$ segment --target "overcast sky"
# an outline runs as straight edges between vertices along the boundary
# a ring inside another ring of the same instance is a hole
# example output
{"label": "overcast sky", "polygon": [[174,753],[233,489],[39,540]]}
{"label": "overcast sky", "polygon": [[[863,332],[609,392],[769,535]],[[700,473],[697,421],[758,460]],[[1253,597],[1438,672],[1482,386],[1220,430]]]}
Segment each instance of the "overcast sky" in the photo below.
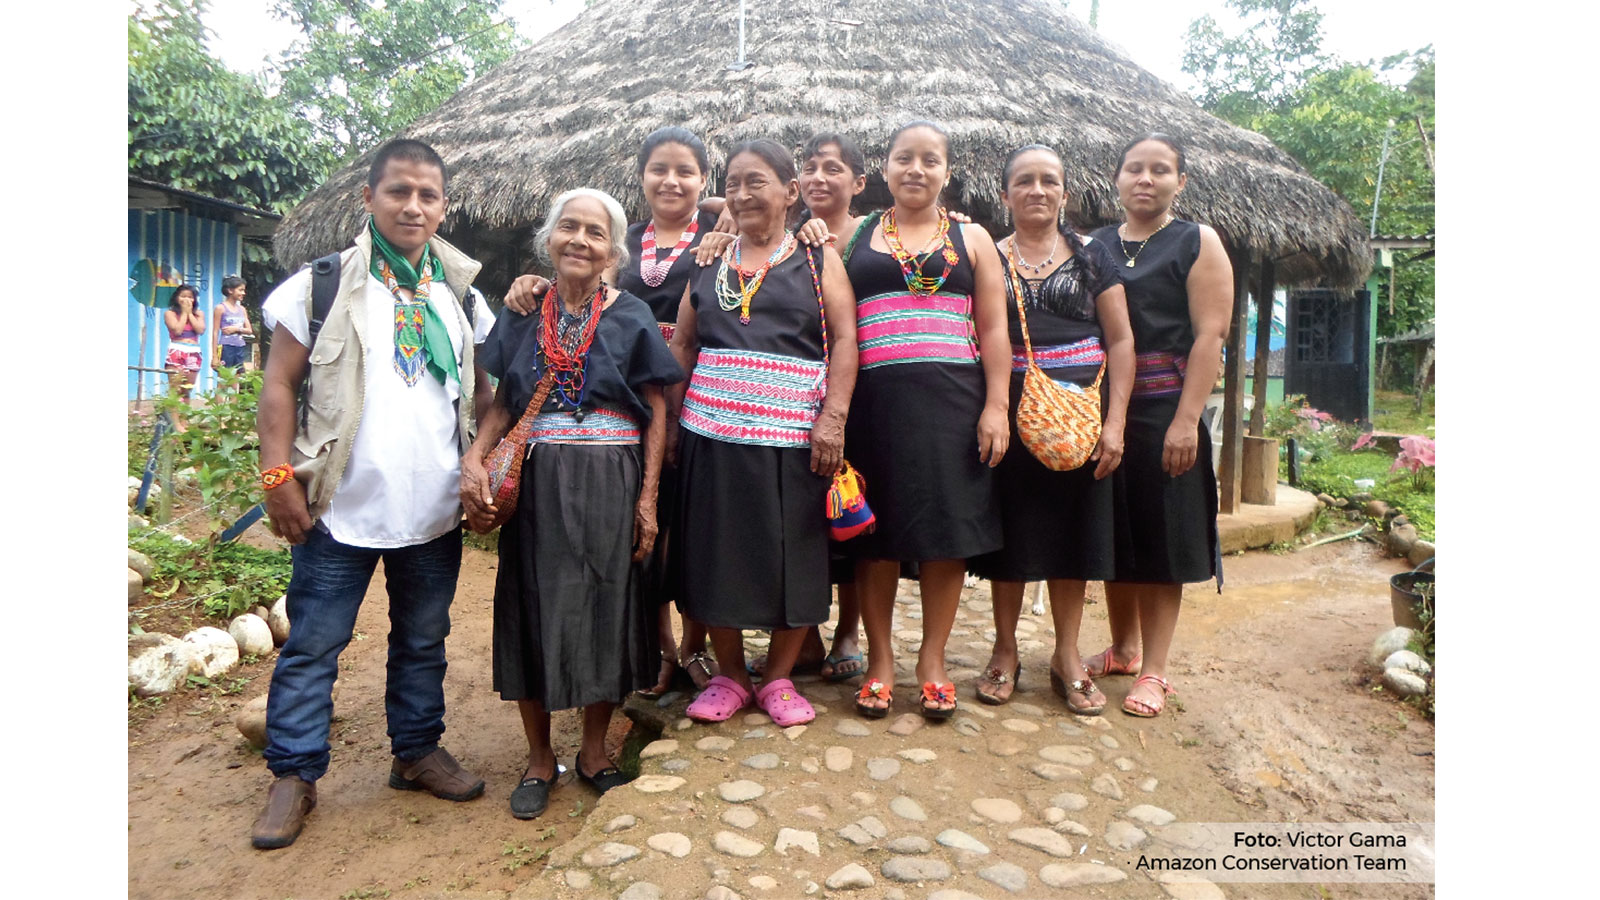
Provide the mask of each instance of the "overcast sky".
{"label": "overcast sky", "polygon": [[[1434,43],[1439,6],[1426,0],[1325,0],[1319,6],[1323,13],[1324,50],[1358,63]],[[1184,36],[1190,21],[1208,11],[1224,22],[1232,19],[1221,0],[1101,0],[1099,32],[1123,47],[1143,68],[1185,89],[1190,79],[1181,70]],[[267,59],[286,47],[296,36],[295,29],[272,17],[264,0],[214,0],[205,20],[216,33],[212,48],[230,67],[240,71],[258,71]],[[583,0],[505,0],[501,8],[527,39],[534,40],[560,27],[584,9]],[[1068,0],[1065,5],[1070,13],[1087,20],[1091,0]],[[748,27],[759,28],[759,21],[752,16]]]}

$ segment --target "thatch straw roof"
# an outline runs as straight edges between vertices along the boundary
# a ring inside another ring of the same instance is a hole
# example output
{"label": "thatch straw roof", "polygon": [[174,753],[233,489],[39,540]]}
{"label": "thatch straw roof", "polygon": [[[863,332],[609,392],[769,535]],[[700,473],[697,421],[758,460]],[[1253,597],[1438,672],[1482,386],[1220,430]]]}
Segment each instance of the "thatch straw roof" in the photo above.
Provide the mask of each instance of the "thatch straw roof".
{"label": "thatch straw roof", "polygon": [[[738,0],[600,0],[566,26],[481,78],[403,132],[436,146],[449,166],[452,210],[442,230],[454,239],[499,231],[500,252],[522,241],[554,195],[574,186],[600,187],[618,197],[635,220],[646,213],[632,161],[644,135],[661,125],[678,124],[697,132],[710,147],[718,185],[725,153],[736,141],[765,135],[796,147],[819,129],[855,135],[876,171],[894,127],[913,118],[933,118],[951,130],[954,177],[949,202],[988,223],[999,219],[1000,168],[1009,150],[1034,141],[1056,147],[1066,162],[1068,186],[1082,226],[1118,220],[1112,175],[1117,153],[1129,137],[1155,129],[1186,142],[1190,178],[1180,212],[1217,228],[1227,242],[1276,259],[1280,283],[1357,284],[1371,267],[1365,230],[1349,206],[1265,138],[1211,117],[1182,92],[1135,65],[1125,52],[1046,0],[749,0],[746,55],[754,66],[732,72],[738,44]],[[276,253],[287,266],[346,245],[361,221],[359,194],[371,154],[332,175],[285,219],[276,236]]]}

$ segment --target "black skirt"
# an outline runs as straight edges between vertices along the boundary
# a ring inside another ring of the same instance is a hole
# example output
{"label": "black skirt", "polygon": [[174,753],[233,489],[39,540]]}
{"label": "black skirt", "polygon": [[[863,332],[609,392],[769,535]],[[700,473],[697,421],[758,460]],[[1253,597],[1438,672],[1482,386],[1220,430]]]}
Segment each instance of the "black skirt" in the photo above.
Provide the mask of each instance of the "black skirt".
{"label": "black skirt", "polygon": [[969,558],[1001,547],[1001,526],[992,470],[978,459],[977,422],[987,396],[982,366],[941,363],[909,363],[872,368],[859,374],[846,429],[846,457],[866,480],[865,496],[876,517],[876,530],[843,543],[843,549],[857,558],[917,561]]}
{"label": "black skirt", "polygon": [[644,602],[640,567],[631,561],[635,511],[643,469],[640,446],[542,444],[535,444],[523,467],[523,482],[516,512],[501,530],[494,606],[493,649],[494,688],[504,700],[535,700],[553,711],[604,701],[622,701],[631,691],[655,684],[661,665],[655,606]]}
{"label": "black skirt", "polygon": [[663,462],[660,473],[656,516],[658,533],[652,552],[644,561],[642,574],[646,603],[657,605],[676,601],[681,575],[681,553],[673,538],[673,527],[678,517],[679,480],[677,467]]}
{"label": "black skirt", "polygon": [[1057,579],[1102,580],[1114,577],[1116,556],[1113,476],[1098,480],[1092,477],[1098,461],[1092,460],[1072,471],[1054,471],[1044,466],[1022,443],[1014,419],[1024,377],[1023,373],[1013,373],[1010,388],[1012,416],[1010,448],[995,472],[1004,543],[1000,550],[971,559],[968,570],[979,577],[1005,581],[1033,581]]}
{"label": "black skirt", "polygon": [[810,472],[810,449],[735,444],[684,431],[679,442],[680,513],[675,533],[683,571],[679,607],[689,617],[708,626],[748,629],[783,629],[821,624],[828,618],[831,599],[826,495],[831,479]]}
{"label": "black skirt", "polygon": [[1196,583],[1218,578],[1220,590],[1221,566],[1217,528],[1218,497],[1210,436],[1202,423],[1197,425],[1198,448],[1196,461],[1190,469],[1174,479],[1161,469],[1165,436],[1178,406],[1179,395],[1129,400],[1123,460],[1113,477],[1119,534],[1115,581],[1164,584]]}

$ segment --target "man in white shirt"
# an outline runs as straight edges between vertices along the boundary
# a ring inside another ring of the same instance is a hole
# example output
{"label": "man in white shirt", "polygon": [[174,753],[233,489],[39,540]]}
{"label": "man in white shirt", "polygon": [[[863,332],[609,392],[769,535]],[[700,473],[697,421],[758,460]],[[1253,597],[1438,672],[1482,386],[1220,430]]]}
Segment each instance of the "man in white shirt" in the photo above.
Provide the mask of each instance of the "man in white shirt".
{"label": "man in white shirt", "polygon": [[[385,704],[392,753],[391,786],[464,802],[482,794],[484,781],[462,768],[442,747],[446,634],[461,558],[459,458],[475,435],[474,407],[486,408],[492,392],[473,351],[493,326],[493,314],[469,286],[481,266],[435,235],[447,206],[444,162],[430,146],[413,140],[395,140],[378,149],[362,194],[370,222],[327,275],[303,270],[282,283],[263,303],[264,321],[274,331],[257,415],[266,503],[273,532],[293,544],[294,568],[287,594],[291,633],[280,653],[269,693],[265,758],[276,778],[251,838],[261,850],[290,845],[316,802],[315,781],[327,772],[332,699],[338,655],[352,638],[356,615],[379,559],[384,563],[390,607],[388,674]],[[325,293],[338,283],[331,305],[313,312],[312,291],[320,278]]]}

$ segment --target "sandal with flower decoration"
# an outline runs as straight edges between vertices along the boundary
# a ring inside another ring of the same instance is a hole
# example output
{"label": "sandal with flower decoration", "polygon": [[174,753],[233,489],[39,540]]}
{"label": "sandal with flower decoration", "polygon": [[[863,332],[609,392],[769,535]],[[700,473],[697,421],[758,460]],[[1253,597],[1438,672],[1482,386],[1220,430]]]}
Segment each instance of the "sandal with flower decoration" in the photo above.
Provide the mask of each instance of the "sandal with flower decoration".
{"label": "sandal with flower decoration", "polygon": [[711,678],[704,689],[686,709],[685,713],[689,718],[699,722],[712,723],[726,721],[750,703],[751,695],[736,682],[726,676],[718,675]]}
{"label": "sandal with flower decoration", "polygon": [[[1083,716],[1099,716],[1103,711],[1107,700],[1089,677],[1069,682],[1052,668],[1049,673],[1053,691],[1064,700],[1068,708],[1075,714]],[[1082,697],[1083,703],[1074,703],[1074,697]],[[1098,704],[1093,699],[1097,694],[1100,698]]]}
{"label": "sandal with flower decoration", "polygon": [[777,726],[785,728],[808,723],[815,719],[815,712],[810,703],[800,695],[790,679],[778,679],[764,684],[756,693],[756,702]]}
{"label": "sandal with flower decoration", "polygon": [[934,720],[947,720],[955,714],[955,707],[943,708],[937,704],[956,702],[956,689],[953,683],[938,683],[930,681],[922,683],[921,700],[918,710],[925,719]]}
{"label": "sandal with flower decoration", "polygon": [[[1164,708],[1166,697],[1175,694],[1168,681],[1158,675],[1143,675],[1136,680],[1121,707],[1126,714],[1147,718],[1158,716]],[[1161,689],[1154,704],[1134,697],[1132,692],[1147,682],[1153,683]]]}
{"label": "sandal with flower decoration", "polygon": [[[857,711],[864,716],[871,718],[883,718],[887,716],[889,708],[892,703],[892,688],[878,679],[870,678],[863,684],[858,692],[855,705]],[[867,705],[862,702],[869,699],[882,699],[886,705],[882,707],[878,707]]]}

